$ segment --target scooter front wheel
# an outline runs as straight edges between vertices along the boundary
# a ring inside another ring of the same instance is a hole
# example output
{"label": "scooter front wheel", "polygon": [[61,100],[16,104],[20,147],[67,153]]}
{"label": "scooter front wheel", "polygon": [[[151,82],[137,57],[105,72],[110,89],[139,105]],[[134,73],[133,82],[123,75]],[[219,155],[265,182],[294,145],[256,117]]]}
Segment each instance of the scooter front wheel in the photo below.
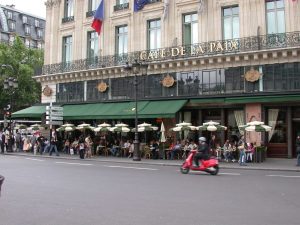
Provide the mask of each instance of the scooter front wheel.
{"label": "scooter front wheel", "polygon": [[219,171],[219,167],[220,166],[216,165],[212,168],[214,169],[211,171],[210,172],[211,175],[217,175]]}
{"label": "scooter front wheel", "polygon": [[189,170],[189,168],[181,167],[180,170],[182,174],[186,174],[189,173],[190,168]]}

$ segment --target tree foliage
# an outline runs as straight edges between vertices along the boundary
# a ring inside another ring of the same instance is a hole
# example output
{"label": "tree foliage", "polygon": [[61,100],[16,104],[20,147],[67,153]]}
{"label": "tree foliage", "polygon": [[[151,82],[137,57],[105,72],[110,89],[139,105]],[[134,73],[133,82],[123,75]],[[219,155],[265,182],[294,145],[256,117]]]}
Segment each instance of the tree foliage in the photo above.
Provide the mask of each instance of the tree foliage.
{"label": "tree foliage", "polygon": [[[17,37],[12,45],[0,44],[0,65],[11,65],[12,69],[6,66],[2,66],[0,69],[0,89],[1,93],[0,97],[0,101],[1,111],[10,101],[10,97],[12,99],[13,112],[18,110],[29,106],[35,103],[40,102],[41,91],[41,87],[39,83],[33,78],[35,69],[42,67],[43,63],[43,50],[26,48],[24,44],[21,39]],[[4,90],[4,80],[8,77],[12,77],[18,80],[18,87],[13,93],[8,90]]]}

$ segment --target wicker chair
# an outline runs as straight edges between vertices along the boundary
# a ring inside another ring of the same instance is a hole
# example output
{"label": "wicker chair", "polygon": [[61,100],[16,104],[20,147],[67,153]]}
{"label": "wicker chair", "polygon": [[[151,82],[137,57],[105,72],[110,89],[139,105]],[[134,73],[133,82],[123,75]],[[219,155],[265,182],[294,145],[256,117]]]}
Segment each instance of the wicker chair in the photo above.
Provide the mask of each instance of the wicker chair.
{"label": "wicker chair", "polygon": [[143,153],[144,151],[144,158],[147,159],[147,158],[151,159],[152,157],[152,153],[149,147],[150,146],[145,146],[144,149]]}

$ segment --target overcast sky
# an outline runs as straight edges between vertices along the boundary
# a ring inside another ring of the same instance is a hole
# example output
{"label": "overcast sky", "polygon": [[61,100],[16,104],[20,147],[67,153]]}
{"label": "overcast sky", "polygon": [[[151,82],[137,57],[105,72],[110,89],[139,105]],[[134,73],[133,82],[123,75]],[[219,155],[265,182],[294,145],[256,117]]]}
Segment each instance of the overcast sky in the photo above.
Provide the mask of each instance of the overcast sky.
{"label": "overcast sky", "polygon": [[0,4],[3,5],[9,5],[14,4],[16,9],[39,17],[46,18],[46,7],[44,3],[47,0],[0,0]]}

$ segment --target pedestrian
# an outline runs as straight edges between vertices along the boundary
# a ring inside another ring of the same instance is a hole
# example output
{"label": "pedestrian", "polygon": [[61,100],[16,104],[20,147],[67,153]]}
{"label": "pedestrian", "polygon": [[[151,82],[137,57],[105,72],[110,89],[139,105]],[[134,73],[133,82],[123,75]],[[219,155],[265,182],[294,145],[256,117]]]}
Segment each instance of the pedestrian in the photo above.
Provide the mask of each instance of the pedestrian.
{"label": "pedestrian", "polygon": [[297,166],[300,166],[300,134],[298,134],[296,140],[296,146],[297,160]]}
{"label": "pedestrian", "polygon": [[1,188],[5,178],[4,177],[0,175],[0,198],[1,196]]}
{"label": "pedestrian", "polygon": [[55,151],[56,155],[56,156],[60,156],[59,155],[57,148],[56,141],[55,137],[52,137],[50,143],[50,148],[49,155],[51,156],[53,151]]}
{"label": "pedestrian", "polygon": [[246,166],[246,157],[245,150],[246,144],[244,139],[244,135],[242,135],[238,143],[239,154],[240,154],[239,160],[239,164],[242,166]]}

